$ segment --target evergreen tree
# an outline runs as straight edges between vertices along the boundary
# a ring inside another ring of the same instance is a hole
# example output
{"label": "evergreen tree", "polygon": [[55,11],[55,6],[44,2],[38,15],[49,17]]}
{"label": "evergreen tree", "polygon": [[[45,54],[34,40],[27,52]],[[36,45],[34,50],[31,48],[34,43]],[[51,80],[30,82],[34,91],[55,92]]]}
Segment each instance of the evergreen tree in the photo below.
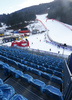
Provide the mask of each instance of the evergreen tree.
{"label": "evergreen tree", "polygon": [[48,15],[48,16],[46,17],[51,18],[64,22],[65,23],[71,24],[72,26],[72,17],[71,19],[72,13],[72,2],[67,5],[69,6],[67,6],[61,3],[63,2],[60,0],[59,2],[58,0],[54,2],[53,7],[52,6],[50,10],[49,8]]}
{"label": "evergreen tree", "polygon": [[35,13],[31,12],[25,12],[27,13],[19,12],[14,12],[16,13],[8,14],[6,17],[6,23],[9,27],[9,25],[12,27],[17,27],[15,28],[19,27],[17,28],[21,27],[24,27],[26,25],[25,21],[28,21],[35,20],[36,16]]}

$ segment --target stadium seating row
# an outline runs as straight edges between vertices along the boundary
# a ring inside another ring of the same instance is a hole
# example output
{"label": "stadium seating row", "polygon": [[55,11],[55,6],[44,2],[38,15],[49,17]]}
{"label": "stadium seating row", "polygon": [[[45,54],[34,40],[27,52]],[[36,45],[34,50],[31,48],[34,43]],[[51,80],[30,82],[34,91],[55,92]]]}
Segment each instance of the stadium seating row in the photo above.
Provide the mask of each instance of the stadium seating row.
{"label": "stadium seating row", "polygon": [[2,79],[0,79],[0,100],[28,100],[28,99],[19,94],[15,94],[15,89],[11,86],[7,84],[4,84]]}
{"label": "stadium seating row", "polygon": [[[24,70],[29,71],[39,76],[41,76],[47,79],[49,79],[55,83],[60,84],[58,85],[62,85],[63,82],[62,79],[56,76],[52,76],[50,75],[54,73],[57,75],[57,71],[51,70],[49,68],[45,69],[47,70],[43,69],[45,67],[42,67],[42,69],[39,67],[41,70],[40,72],[38,69],[37,69],[30,67],[27,66],[22,64],[10,59],[3,56],[1,56],[0,55],[1,59],[7,60],[6,61],[15,65],[18,67],[23,69]],[[2,62],[0,62],[0,66],[4,69],[4,72],[5,70],[7,74],[7,69],[9,72],[9,69],[14,69],[15,70],[15,68],[9,67],[9,65]],[[49,73],[45,73],[41,71],[45,71]],[[60,75],[58,72],[58,76],[63,74],[60,73]],[[18,72],[19,73],[21,71],[15,71]],[[50,73],[51,73],[51,74],[47,74]],[[4,66],[3,67],[3,65],[4,65]]]}
{"label": "stadium seating row", "polygon": [[[46,56],[44,56],[34,55],[30,53],[27,51],[14,48],[0,46],[0,59],[2,59],[2,61],[0,61],[0,67],[3,71],[5,75],[9,75],[9,76],[11,75],[15,77],[15,78],[19,78],[24,82],[25,82],[39,90],[42,93],[44,93],[50,97],[55,100],[63,100],[63,97],[61,92],[59,91],[61,90],[51,85],[46,85],[46,83],[45,82],[40,80],[40,78],[36,79],[37,78],[34,78],[32,74],[30,75],[25,73],[25,75],[22,71],[26,72],[24,71],[29,71],[29,73],[32,73],[42,77],[45,79],[50,80],[50,81],[59,85],[62,86],[63,82],[63,80],[61,79],[63,76],[63,72],[62,74],[63,68],[63,59],[49,56],[44,55]],[[16,99],[13,98],[17,98],[16,100],[18,100],[17,93],[16,95],[12,96],[12,99],[11,100],[15,99],[14,100]],[[16,65],[18,69],[22,68],[21,69],[23,70],[21,71],[19,70],[17,70],[15,69],[16,67]],[[7,65],[10,63],[12,65],[13,65],[13,66],[12,66]],[[15,65],[15,67],[14,69],[14,65]],[[22,97],[19,97],[19,98],[23,97],[20,95]],[[27,98],[23,99],[24,100]],[[8,64],[6,64],[7,62]],[[21,98],[20,100],[22,100]]]}
{"label": "stadium seating row", "polygon": [[[28,64],[29,65],[31,64],[31,62],[36,65],[40,65],[46,67],[46,68],[51,68],[51,69],[54,69],[59,71],[62,72],[63,69],[63,67],[59,67],[58,65],[49,65],[49,64],[45,64],[41,62],[39,63],[39,61],[37,61],[37,63],[35,61],[33,62],[33,60],[31,59],[32,61],[30,62],[29,61],[27,61],[25,59],[22,60],[21,58],[15,57],[14,55],[13,56],[6,54],[3,53],[3,56],[5,56],[15,60],[19,62],[25,63],[25,62],[30,63]],[[41,64],[40,64],[41,63]]]}
{"label": "stadium seating row", "polygon": [[[49,68],[47,68],[40,65],[37,65],[29,62],[27,61],[24,61],[17,58],[16,57],[12,57],[14,60],[8,58],[0,55],[0,58],[3,59],[3,60],[12,64],[16,65],[18,67],[24,69],[25,66],[29,66],[29,67],[35,68],[35,71],[37,69],[51,74],[53,74],[61,78],[63,77],[62,70],[61,68],[55,67],[54,68],[51,67],[51,68],[49,67]],[[17,63],[16,61],[18,61]],[[19,63],[20,61],[21,63]],[[17,60],[15,61],[15,60]],[[22,64],[21,64],[22,63]]]}
{"label": "stadium seating row", "polygon": [[[56,65],[59,66],[63,62],[62,59],[59,59],[55,57],[45,56],[44,57],[38,56],[38,55],[33,55],[27,52],[22,52],[22,53],[20,52],[19,53],[17,52],[18,49],[17,50],[15,49],[17,51],[13,52],[14,50],[12,51],[11,48],[6,48],[6,50],[5,50],[5,48],[4,48],[4,51],[6,51],[6,54],[8,52],[7,56],[9,53],[10,52],[10,56],[12,54],[12,56],[20,57],[20,60],[22,58],[23,59],[24,58],[24,60],[28,60],[28,61],[31,61],[36,63],[40,65],[43,65],[44,66],[52,65],[53,64],[53,66],[56,66]],[[3,49],[2,49],[2,52],[3,52]],[[10,49],[10,50],[7,49]],[[3,53],[3,54],[5,54]],[[11,50],[11,51],[10,51]],[[21,50],[20,50],[21,51]]]}
{"label": "stadium seating row", "polygon": [[[62,94],[59,89],[56,88],[50,85],[46,86],[46,84],[44,82],[37,79],[33,79],[33,77],[27,74],[23,74],[23,72],[19,70],[17,70],[14,68],[10,66],[9,65],[2,62],[0,62],[0,68],[2,68],[4,73],[6,74],[4,75],[8,74],[14,76],[15,78],[19,78],[23,81],[28,83],[36,88],[41,91],[42,94],[43,92],[47,94],[49,96],[55,100],[56,100],[56,96],[59,100],[63,100]],[[2,64],[1,65],[1,63],[2,63]],[[43,74],[42,73],[42,75],[43,75]],[[54,79],[54,81],[55,81],[55,80]],[[59,82],[59,81],[58,80],[58,82]],[[49,88],[48,89],[48,87],[49,87]],[[12,93],[13,93],[13,92],[12,91]]]}

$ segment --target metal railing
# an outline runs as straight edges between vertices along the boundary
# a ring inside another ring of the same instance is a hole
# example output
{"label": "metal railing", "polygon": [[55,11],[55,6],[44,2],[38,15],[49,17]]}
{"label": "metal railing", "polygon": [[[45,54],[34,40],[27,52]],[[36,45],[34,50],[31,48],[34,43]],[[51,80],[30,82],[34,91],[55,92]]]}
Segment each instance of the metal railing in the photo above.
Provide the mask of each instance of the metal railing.
{"label": "metal railing", "polygon": [[63,82],[63,92],[64,100],[71,100],[72,96],[72,75],[66,61],[64,63],[64,70],[63,75],[64,73]]}

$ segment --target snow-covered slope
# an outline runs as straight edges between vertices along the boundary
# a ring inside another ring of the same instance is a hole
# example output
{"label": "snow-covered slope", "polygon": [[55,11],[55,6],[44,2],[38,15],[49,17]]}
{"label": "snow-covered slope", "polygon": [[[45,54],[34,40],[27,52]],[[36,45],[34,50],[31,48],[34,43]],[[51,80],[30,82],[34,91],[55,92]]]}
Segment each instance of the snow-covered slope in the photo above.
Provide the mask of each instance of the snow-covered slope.
{"label": "snow-covered slope", "polygon": [[[31,32],[33,29],[39,29],[37,30],[41,31],[45,30],[43,31],[48,30],[49,30],[49,35],[53,40],[61,43],[65,43],[69,45],[72,45],[71,39],[72,35],[72,31],[71,30],[60,23],[56,21],[52,20],[46,20],[47,18],[46,19],[47,14],[42,14],[44,15],[37,15],[37,19],[41,21],[39,21],[34,23],[28,26]],[[27,37],[29,41],[30,45],[30,48],[33,49],[41,50],[48,51],[56,53],[60,52],[58,53],[63,54],[63,49],[62,48],[58,48],[58,47],[50,43],[46,43],[45,39],[45,35],[47,31],[46,32],[34,35],[29,35],[31,36]],[[71,54],[72,51],[68,50],[64,50],[64,54],[67,55]],[[6,45],[11,46],[11,42],[3,44],[4,45]]]}
{"label": "snow-covered slope", "polygon": [[[72,47],[72,30],[68,28],[65,26],[64,25],[64,24],[55,20],[48,20],[50,19],[46,20],[46,14],[43,16],[44,15],[40,16],[38,14],[37,18],[41,20],[49,31],[49,35],[51,38],[51,39],[60,43],[64,43],[62,44],[66,43],[67,45],[71,45]],[[72,27],[72,26],[69,25],[69,27]]]}

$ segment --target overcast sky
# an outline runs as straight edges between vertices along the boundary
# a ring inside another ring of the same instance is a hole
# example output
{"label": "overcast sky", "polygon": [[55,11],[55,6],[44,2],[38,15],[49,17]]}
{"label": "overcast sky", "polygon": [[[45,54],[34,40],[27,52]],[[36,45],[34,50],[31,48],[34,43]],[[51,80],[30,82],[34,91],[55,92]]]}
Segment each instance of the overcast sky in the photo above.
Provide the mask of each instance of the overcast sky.
{"label": "overcast sky", "polygon": [[4,14],[12,13],[13,12],[21,9],[27,7],[34,5],[37,5],[41,3],[47,3],[52,1],[54,0],[0,0],[0,14],[6,13]]}

